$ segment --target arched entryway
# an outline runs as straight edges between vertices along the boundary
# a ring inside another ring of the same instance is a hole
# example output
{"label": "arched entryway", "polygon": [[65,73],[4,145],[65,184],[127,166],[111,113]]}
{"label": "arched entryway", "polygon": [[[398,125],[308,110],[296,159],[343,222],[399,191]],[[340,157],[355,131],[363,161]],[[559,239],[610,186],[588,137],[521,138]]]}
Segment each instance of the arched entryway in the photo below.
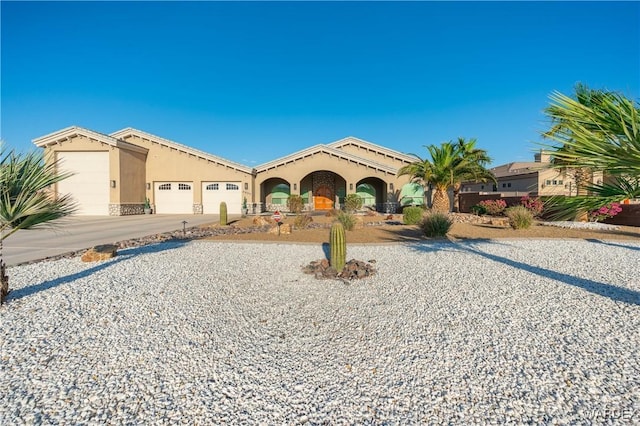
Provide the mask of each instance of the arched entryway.
{"label": "arched entryway", "polygon": [[310,173],[303,178],[300,183],[300,193],[305,204],[313,210],[330,210],[339,207],[343,202],[346,192],[346,180],[334,172],[324,170]]}
{"label": "arched entryway", "polygon": [[385,199],[386,191],[385,193],[386,183],[379,178],[369,177],[359,181],[356,186],[356,194],[360,196],[363,200],[363,207],[366,207],[376,209],[380,209],[382,204],[386,201]]}
{"label": "arched entryway", "polygon": [[263,194],[263,202],[267,211],[283,210],[287,210],[287,201],[291,192],[289,183],[283,179],[279,178],[271,178],[262,183],[261,193]]}

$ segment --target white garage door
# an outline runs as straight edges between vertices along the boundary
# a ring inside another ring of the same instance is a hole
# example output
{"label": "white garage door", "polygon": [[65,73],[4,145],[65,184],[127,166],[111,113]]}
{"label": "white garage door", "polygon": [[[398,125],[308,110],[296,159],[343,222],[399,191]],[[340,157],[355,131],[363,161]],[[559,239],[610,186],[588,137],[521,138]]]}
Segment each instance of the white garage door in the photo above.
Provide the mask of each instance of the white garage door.
{"label": "white garage door", "polygon": [[70,177],[59,182],[57,187],[60,194],[71,194],[78,205],[77,215],[108,215],[109,193],[109,152],[58,152],[57,156],[62,171],[74,173]]}
{"label": "white garage door", "polygon": [[193,214],[193,182],[155,182],[155,203],[156,213],[161,214]]}
{"label": "white garage door", "polygon": [[203,182],[202,186],[203,208],[203,214],[219,214],[219,209],[220,203],[224,201],[227,205],[227,210],[228,214],[241,214],[241,208],[242,202],[241,197],[240,182]]}

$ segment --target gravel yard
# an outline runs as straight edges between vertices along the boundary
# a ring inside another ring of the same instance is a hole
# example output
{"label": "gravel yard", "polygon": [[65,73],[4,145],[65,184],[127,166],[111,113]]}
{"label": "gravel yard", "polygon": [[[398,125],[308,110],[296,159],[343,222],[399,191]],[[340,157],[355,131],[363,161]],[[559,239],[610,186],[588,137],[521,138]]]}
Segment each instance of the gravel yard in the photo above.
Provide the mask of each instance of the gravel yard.
{"label": "gravel yard", "polygon": [[321,245],[179,241],[123,250],[111,261],[87,265],[74,258],[9,268],[11,291],[7,304],[0,308],[0,424],[199,424],[242,423],[282,424],[531,423],[589,424],[640,423],[640,243],[579,240],[499,240],[479,242],[378,245],[348,245],[347,259],[376,260],[377,276],[347,285],[338,281],[321,281],[301,272],[301,266],[325,256]]}

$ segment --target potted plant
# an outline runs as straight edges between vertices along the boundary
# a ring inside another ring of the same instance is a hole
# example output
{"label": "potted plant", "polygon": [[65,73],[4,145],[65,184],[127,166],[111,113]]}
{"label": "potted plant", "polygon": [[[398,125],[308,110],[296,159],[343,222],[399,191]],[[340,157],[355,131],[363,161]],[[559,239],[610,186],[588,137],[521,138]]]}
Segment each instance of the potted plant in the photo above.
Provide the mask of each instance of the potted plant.
{"label": "potted plant", "polygon": [[246,217],[248,213],[247,199],[248,198],[244,197],[242,207],[242,216],[245,217]]}
{"label": "potted plant", "polygon": [[151,214],[151,209],[150,200],[147,198],[145,198],[144,207],[144,213],[147,214]]}

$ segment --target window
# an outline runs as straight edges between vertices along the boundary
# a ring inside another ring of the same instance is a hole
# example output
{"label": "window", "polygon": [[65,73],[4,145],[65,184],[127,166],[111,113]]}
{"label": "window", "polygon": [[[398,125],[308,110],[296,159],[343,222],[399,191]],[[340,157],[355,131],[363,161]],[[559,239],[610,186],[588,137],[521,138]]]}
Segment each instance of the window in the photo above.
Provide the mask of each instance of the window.
{"label": "window", "polygon": [[481,189],[484,189],[484,185],[481,185]]}
{"label": "window", "polygon": [[160,190],[171,190],[171,184],[169,183],[164,183],[166,184],[162,184],[157,188]]}
{"label": "window", "polygon": [[191,185],[182,183],[179,183],[178,186],[178,190],[191,190]]}
{"label": "window", "polygon": [[557,185],[557,183],[558,185],[557,180],[553,180],[553,185]]}
{"label": "window", "polygon": [[508,183],[507,186],[508,187],[510,188],[511,187],[511,183]]}
{"label": "window", "polygon": [[230,191],[233,190],[239,190],[239,186],[235,184],[229,183],[226,184],[226,189]]}
{"label": "window", "polygon": [[563,180],[558,180],[558,185],[563,185]]}
{"label": "window", "polygon": [[551,180],[546,180],[546,185],[551,185]]}
{"label": "window", "polygon": [[206,186],[206,190],[219,190],[219,185],[218,183],[214,183]]}

